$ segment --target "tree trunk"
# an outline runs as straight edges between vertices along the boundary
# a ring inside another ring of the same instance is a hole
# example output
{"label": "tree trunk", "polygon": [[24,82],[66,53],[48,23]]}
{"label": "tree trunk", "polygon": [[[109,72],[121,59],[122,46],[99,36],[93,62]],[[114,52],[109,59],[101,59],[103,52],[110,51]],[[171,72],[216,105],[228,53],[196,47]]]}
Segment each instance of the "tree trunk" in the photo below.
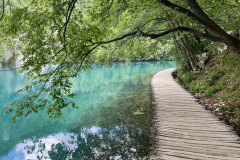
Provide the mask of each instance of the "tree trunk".
{"label": "tree trunk", "polygon": [[[191,69],[194,70],[195,68],[194,57],[192,51],[188,42],[186,41],[186,36],[184,36],[185,38],[182,38],[179,32],[176,32],[177,37],[179,37],[179,40],[183,47],[186,53],[191,66]],[[175,25],[171,18],[172,17],[168,14],[167,13],[167,17],[169,20],[170,26],[173,28],[175,28]]]}
{"label": "tree trunk", "polygon": [[206,29],[208,29],[216,35],[220,37],[226,45],[230,48],[240,52],[240,40],[237,38],[232,36],[225,31],[217,24],[211,19],[209,17],[202,9],[196,1],[197,0],[186,0],[189,6],[193,12],[195,14],[207,23],[205,25],[203,24]]}
{"label": "tree trunk", "polygon": [[181,47],[178,41],[177,40],[177,39],[174,33],[172,33],[174,42],[177,47],[178,48],[180,53],[182,57],[182,59],[181,59],[189,70],[191,69],[188,63],[186,62],[183,54],[184,52]]}
{"label": "tree trunk", "polygon": [[168,7],[179,12],[184,14],[201,25],[207,30],[211,32],[217,37],[219,37],[220,41],[220,42],[224,43],[230,48],[240,53],[240,41],[239,39],[232,36],[225,31],[217,24],[212,20],[209,17],[202,9],[195,0],[186,0],[186,1],[188,5],[191,9],[192,11],[189,10],[171,2],[168,0],[158,0],[159,3],[163,4]]}
{"label": "tree trunk", "polygon": [[181,38],[180,37],[180,41],[185,50],[187,54],[187,56],[191,65],[192,70],[196,69],[195,68],[194,60],[193,55],[188,43],[183,40],[185,39]]}

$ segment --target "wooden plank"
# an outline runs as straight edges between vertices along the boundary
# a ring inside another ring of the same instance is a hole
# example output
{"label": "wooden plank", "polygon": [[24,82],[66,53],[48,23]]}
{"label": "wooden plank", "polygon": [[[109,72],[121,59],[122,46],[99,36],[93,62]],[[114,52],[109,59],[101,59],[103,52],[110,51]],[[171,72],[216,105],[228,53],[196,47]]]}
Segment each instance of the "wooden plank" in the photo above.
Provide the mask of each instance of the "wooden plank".
{"label": "wooden plank", "polygon": [[231,129],[231,128],[222,122],[210,112],[204,109],[204,106],[198,104],[196,99],[191,94],[187,92],[179,85],[175,82],[171,75],[173,69],[167,69],[169,70],[160,71],[152,77],[151,84],[151,88],[153,99],[152,103],[153,115],[151,134],[152,139],[151,141],[152,145],[150,149],[150,160],[184,160],[188,159],[209,160],[217,159],[218,160],[240,160],[240,139]]}

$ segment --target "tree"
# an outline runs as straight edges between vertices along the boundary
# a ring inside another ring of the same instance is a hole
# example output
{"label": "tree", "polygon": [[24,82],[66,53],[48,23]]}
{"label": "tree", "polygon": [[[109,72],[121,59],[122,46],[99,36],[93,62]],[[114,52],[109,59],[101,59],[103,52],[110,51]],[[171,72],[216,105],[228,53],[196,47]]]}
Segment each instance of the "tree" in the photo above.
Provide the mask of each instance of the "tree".
{"label": "tree", "polygon": [[[81,70],[88,70],[100,51],[105,52],[114,48],[115,55],[119,56],[121,51],[123,51],[121,56],[126,56],[126,48],[131,48],[136,43],[145,45],[147,43],[142,43],[147,37],[150,42],[154,39],[164,44],[168,44],[172,33],[184,32],[188,35],[193,35],[207,39],[210,41],[224,43],[230,48],[240,52],[240,40],[226,32],[238,27],[239,18],[239,2],[230,0],[209,2],[205,0],[147,0],[123,0],[119,1],[115,0],[41,0],[43,1],[32,0],[28,6],[15,7],[8,11],[4,7],[4,0],[2,7],[2,14],[0,31],[2,39],[9,36],[18,38],[25,47],[22,51],[24,64],[19,70],[21,72],[28,70],[28,83],[20,92],[27,94],[23,98],[9,104],[4,114],[14,111],[13,122],[18,117],[23,115],[26,116],[47,106],[50,117],[58,117],[61,113],[61,109],[68,106],[76,107],[74,103],[71,99],[75,96],[71,91],[71,84],[68,77],[76,77]],[[171,13],[171,20],[182,21],[179,26],[169,25],[169,18],[164,15]],[[47,72],[42,70],[49,64],[54,64],[53,70]],[[228,11],[227,17],[223,15],[218,16],[219,11],[227,11]],[[194,57],[189,54],[188,59],[194,62]],[[231,25],[226,23],[231,16]],[[179,35],[187,43],[186,37]],[[218,19],[219,25],[214,21]],[[237,16],[234,20],[233,15]],[[46,96],[50,96],[47,100]],[[121,47],[124,45],[128,47]]]}

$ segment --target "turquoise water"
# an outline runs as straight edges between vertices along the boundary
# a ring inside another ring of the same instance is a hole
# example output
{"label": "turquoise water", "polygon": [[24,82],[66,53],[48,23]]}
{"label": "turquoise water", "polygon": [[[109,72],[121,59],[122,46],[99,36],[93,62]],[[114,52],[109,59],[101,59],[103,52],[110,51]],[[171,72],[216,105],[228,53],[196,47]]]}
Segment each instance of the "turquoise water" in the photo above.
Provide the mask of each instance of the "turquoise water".
{"label": "turquoise water", "polygon": [[[68,108],[64,109],[63,114],[60,118],[50,120],[45,112],[40,112],[25,118],[19,118],[15,124],[10,123],[11,115],[0,118],[0,160],[43,159],[53,159],[57,160],[72,159],[92,160],[97,159],[148,159],[149,137],[151,122],[150,95],[149,82],[152,74],[160,70],[175,67],[175,62],[133,62],[131,63],[113,63],[112,68],[103,68],[93,64],[93,70],[85,73],[81,73],[79,77],[71,80],[73,83],[73,90],[77,95],[74,100],[80,108],[78,109]],[[10,94],[23,87],[26,74],[20,74],[14,71],[0,71],[0,106],[12,101],[18,96]],[[4,108],[0,107],[0,112],[3,113]]]}

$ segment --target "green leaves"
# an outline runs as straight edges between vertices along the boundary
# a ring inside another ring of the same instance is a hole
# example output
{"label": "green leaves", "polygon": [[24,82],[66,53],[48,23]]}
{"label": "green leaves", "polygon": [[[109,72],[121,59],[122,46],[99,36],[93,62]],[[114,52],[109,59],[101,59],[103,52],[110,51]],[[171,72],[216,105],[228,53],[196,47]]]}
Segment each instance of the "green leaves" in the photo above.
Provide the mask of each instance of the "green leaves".
{"label": "green leaves", "polygon": [[[71,92],[71,85],[69,78],[77,76],[81,70],[88,71],[91,67],[91,63],[96,62],[103,64],[108,64],[113,61],[148,60],[167,60],[175,58],[178,64],[186,67],[188,62],[187,56],[175,42],[170,34],[154,40],[141,36],[140,31],[151,34],[156,34],[161,33],[169,29],[169,20],[166,15],[171,15],[172,21],[178,26],[193,28],[205,33],[202,26],[195,22],[186,15],[178,12],[164,5],[159,4],[157,0],[81,0],[27,0],[23,1],[12,1],[13,7],[11,13],[8,8],[5,17],[0,23],[0,37],[10,48],[15,45],[13,39],[17,39],[21,45],[24,65],[19,70],[20,72],[27,71],[28,75],[26,86],[17,92],[24,95],[21,99],[8,105],[7,113],[14,112],[13,121],[15,121],[17,117],[30,115],[32,113],[38,113],[38,109],[45,109],[50,117],[57,117],[61,115],[61,110],[67,106],[76,107],[72,100],[76,94]],[[237,2],[229,0],[223,1],[215,1],[197,0],[202,8],[213,21],[217,22],[221,27],[228,31],[233,29],[237,32],[239,28],[240,7],[236,7]],[[211,46],[210,41],[200,39],[189,34],[185,34],[189,38],[192,49],[196,50],[195,55],[208,49],[206,46]],[[185,1],[173,1],[178,5],[187,9],[190,9]],[[130,33],[136,33],[119,39],[118,38]],[[183,36],[179,36],[176,40],[183,38]]]}

